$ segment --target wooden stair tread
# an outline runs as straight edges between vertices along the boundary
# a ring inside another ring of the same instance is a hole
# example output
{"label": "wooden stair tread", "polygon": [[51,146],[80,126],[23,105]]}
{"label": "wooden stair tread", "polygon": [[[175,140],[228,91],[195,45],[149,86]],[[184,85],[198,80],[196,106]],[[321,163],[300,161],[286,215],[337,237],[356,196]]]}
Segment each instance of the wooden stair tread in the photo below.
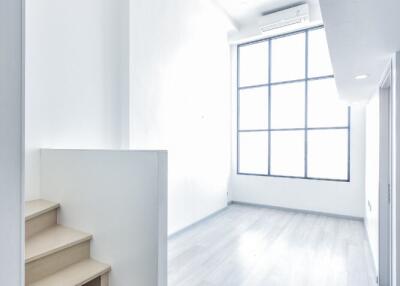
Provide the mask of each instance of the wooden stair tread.
{"label": "wooden stair tread", "polygon": [[61,206],[57,203],[51,202],[46,200],[38,199],[39,200],[34,200],[26,202],[25,203],[25,221],[30,220],[40,215],[55,209],[59,208]]}
{"label": "wooden stair tread", "polygon": [[92,259],[88,259],[70,266],[69,267],[43,279],[28,285],[31,286],[80,286],[110,271],[111,267],[110,266],[96,261]]}
{"label": "wooden stair tread", "polygon": [[28,263],[67,248],[78,244],[91,239],[92,235],[75,230],[59,225],[55,225],[33,236],[26,241],[25,254],[25,263]]}

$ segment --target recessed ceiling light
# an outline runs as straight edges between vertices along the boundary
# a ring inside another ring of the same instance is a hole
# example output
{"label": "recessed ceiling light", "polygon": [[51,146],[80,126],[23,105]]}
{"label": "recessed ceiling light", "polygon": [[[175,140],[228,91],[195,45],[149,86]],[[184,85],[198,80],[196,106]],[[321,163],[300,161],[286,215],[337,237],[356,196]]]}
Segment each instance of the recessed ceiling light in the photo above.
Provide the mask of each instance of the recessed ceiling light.
{"label": "recessed ceiling light", "polygon": [[362,74],[355,76],[355,79],[358,80],[362,80],[367,78],[370,76],[367,74]]}

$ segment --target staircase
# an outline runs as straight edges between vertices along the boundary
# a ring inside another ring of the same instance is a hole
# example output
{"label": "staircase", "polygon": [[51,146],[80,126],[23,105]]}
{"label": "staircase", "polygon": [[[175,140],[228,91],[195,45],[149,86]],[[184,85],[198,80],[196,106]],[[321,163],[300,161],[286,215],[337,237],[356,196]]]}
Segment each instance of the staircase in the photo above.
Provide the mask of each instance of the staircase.
{"label": "staircase", "polygon": [[55,203],[44,200],[33,200],[25,203],[25,238],[26,242],[25,253],[25,284],[31,286],[108,286],[108,274],[111,270],[110,266],[96,261],[90,258],[90,243],[92,235],[85,233],[57,224],[57,215],[60,205]]}

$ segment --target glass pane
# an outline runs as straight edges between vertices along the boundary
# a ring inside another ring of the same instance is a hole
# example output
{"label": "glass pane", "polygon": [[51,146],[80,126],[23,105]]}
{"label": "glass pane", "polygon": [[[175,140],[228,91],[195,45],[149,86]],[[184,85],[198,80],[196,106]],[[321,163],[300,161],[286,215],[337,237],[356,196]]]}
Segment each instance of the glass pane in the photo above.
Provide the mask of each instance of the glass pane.
{"label": "glass pane", "polygon": [[325,34],[325,29],[319,29],[315,30],[309,31],[308,61],[309,59],[308,72],[308,77],[316,77],[328,75],[332,75],[333,74],[327,42]]}
{"label": "glass pane", "polygon": [[260,174],[268,174],[268,132],[239,132],[239,173]]}
{"label": "glass pane", "polygon": [[308,133],[308,177],[331,179],[341,179],[346,180],[348,171],[348,130],[310,130]]}
{"label": "glass pane", "polygon": [[295,83],[277,85],[271,86],[271,128],[305,128],[305,82],[297,82]]}
{"label": "glass pane", "polygon": [[239,79],[240,83],[239,86],[249,86],[263,84],[268,83],[268,68],[269,64],[268,59],[268,42],[261,42],[259,43],[246,45],[239,48]]}
{"label": "glass pane", "polygon": [[305,79],[305,33],[300,33],[293,35],[284,37],[272,40],[271,55],[271,82],[279,82],[291,80],[301,79]]}
{"label": "glass pane", "polygon": [[272,131],[271,134],[271,175],[296,176],[302,177],[306,174],[304,172],[305,158],[304,151],[305,137],[305,131]]}
{"label": "glass pane", "polygon": [[268,87],[260,87],[258,88],[245,89],[240,91],[240,97],[239,101],[240,105],[239,110],[240,113],[239,118],[239,124],[240,130],[261,129],[268,129]]}
{"label": "glass pane", "polygon": [[308,127],[346,127],[348,124],[348,107],[345,102],[341,101],[339,98],[334,79],[325,79],[323,80],[313,80],[308,82]]}

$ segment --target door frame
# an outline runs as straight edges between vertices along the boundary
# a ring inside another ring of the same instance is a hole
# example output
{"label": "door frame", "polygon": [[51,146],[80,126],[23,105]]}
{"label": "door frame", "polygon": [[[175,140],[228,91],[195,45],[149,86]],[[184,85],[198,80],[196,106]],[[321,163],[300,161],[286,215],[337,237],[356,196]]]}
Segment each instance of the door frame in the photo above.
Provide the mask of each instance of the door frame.
{"label": "door frame", "polygon": [[392,107],[393,103],[392,96],[393,91],[392,66],[391,64],[385,73],[379,89],[379,100],[380,104],[379,111],[380,133],[379,146],[379,239],[378,278],[379,286],[392,286],[392,205],[393,207],[392,199],[393,197],[392,192],[393,180],[392,176],[393,164],[393,149],[392,142],[393,124]]}

